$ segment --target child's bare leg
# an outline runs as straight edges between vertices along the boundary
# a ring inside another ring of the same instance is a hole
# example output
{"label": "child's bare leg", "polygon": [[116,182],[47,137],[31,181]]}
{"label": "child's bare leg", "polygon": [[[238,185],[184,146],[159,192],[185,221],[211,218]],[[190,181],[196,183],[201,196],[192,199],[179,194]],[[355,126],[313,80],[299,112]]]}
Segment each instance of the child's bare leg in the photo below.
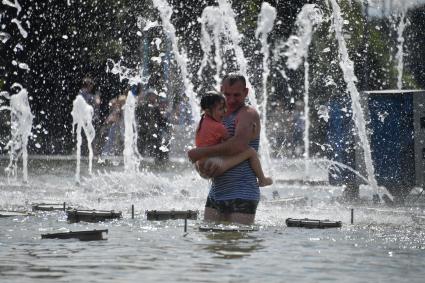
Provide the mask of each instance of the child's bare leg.
{"label": "child's bare leg", "polygon": [[268,186],[272,184],[274,182],[273,181],[270,177],[266,177],[262,169],[261,163],[255,150],[254,151],[253,149],[254,153],[249,159],[250,165],[252,168],[258,179],[258,183],[260,187]]}
{"label": "child's bare leg", "polygon": [[271,178],[265,176],[259,159],[257,153],[253,148],[250,148],[234,156],[222,157],[223,162],[216,176],[218,176],[222,174],[226,171],[247,159],[249,159],[250,165],[252,168],[258,179],[259,186],[261,187],[271,185],[273,182]]}
{"label": "child's bare leg", "polygon": [[[226,171],[230,169],[244,161],[250,159],[253,154],[254,154],[256,155],[256,151],[254,149],[250,148],[250,149],[244,151],[236,155],[230,156],[223,156],[218,158],[222,161],[221,162],[220,166],[215,175],[215,176],[219,176],[221,175]],[[211,159],[211,163],[214,158],[210,158],[209,160],[208,158],[206,162],[210,162],[210,159]]]}
{"label": "child's bare leg", "polygon": [[211,178],[203,174],[200,168],[204,168],[203,167],[205,163],[205,160],[203,159],[198,161],[195,164],[195,166],[196,170],[201,177],[205,179],[208,179]]}

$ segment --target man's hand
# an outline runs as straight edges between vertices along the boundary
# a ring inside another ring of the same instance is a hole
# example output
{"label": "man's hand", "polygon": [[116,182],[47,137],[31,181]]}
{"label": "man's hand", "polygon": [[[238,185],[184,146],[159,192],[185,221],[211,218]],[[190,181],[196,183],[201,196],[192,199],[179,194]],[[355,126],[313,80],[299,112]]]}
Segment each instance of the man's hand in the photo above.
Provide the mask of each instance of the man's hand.
{"label": "man's hand", "polygon": [[202,158],[201,152],[200,148],[194,148],[190,150],[189,150],[187,154],[189,159],[192,163],[194,163]]}
{"label": "man's hand", "polygon": [[202,174],[207,176],[211,178],[214,177],[216,177],[219,172],[219,164],[216,162],[211,162],[211,161],[207,159],[203,164],[203,166],[201,166],[200,165],[199,170]]}

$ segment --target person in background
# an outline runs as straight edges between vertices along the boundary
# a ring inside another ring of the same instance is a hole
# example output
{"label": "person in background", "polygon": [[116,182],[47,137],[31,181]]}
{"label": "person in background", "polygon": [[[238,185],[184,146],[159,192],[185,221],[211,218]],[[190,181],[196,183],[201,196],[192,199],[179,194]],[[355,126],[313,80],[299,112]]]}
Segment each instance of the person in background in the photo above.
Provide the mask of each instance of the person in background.
{"label": "person in background", "polygon": [[143,98],[139,100],[139,104],[136,109],[136,115],[138,131],[138,149],[141,155],[153,156],[156,162],[163,162],[168,160],[168,151],[164,146],[167,131],[168,123],[167,117],[165,109],[161,109],[160,99],[155,90],[149,89],[144,92]]}
{"label": "person in background", "polygon": [[129,89],[125,89],[123,94],[117,97],[112,99],[109,104],[110,108],[110,112],[104,123],[103,131],[104,131],[106,136],[104,146],[103,144],[101,156],[103,157],[121,155],[123,149],[124,137],[124,118],[123,109]]}
{"label": "person in background", "polygon": [[[92,78],[87,76],[82,79],[81,87],[78,93],[80,95],[84,98],[85,102],[90,105],[93,109],[93,117],[92,122],[95,129],[96,136],[98,136],[100,131],[101,126],[100,115],[100,110],[101,100],[100,93],[97,89],[96,85]],[[87,155],[88,153],[87,140],[84,138],[82,147],[82,154]],[[97,155],[98,153],[98,148],[97,144],[99,143],[99,139],[95,137],[95,141],[91,144],[94,146],[94,154]],[[83,134],[84,137],[86,136]]]}
{"label": "person in background", "polygon": [[96,91],[96,86],[93,80],[89,77],[84,77],[86,78],[83,78],[82,84],[78,94],[82,96],[88,104],[92,106],[94,111],[95,113],[97,108],[98,109],[99,109],[101,101],[100,94],[100,92]]}

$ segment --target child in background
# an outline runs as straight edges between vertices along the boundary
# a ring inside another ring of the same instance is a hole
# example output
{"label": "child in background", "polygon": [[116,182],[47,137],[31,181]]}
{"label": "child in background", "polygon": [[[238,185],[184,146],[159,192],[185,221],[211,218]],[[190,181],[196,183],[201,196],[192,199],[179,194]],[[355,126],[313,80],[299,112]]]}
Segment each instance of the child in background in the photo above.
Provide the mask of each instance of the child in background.
{"label": "child in background", "polygon": [[[208,92],[201,98],[201,109],[203,113],[197,129],[195,143],[197,147],[202,147],[215,145],[224,141],[230,138],[226,128],[222,123],[226,110],[225,103],[225,98],[221,93],[215,92]],[[258,179],[258,183],[260,187],[271,185],[273,182],[271,178],[265,176],[262,170],[261,164],[256,151],[252,147],[236,155],[228,156],[214,157],[200,160],[195,163],[199,173],[199,168],[205,165],[209,162],[216,163],[219,167],[217,175],[221,175],[226,171],[247,159],[249,159],[250,164]],[[203,178],[209,178],[201,174],[200,174]]]}

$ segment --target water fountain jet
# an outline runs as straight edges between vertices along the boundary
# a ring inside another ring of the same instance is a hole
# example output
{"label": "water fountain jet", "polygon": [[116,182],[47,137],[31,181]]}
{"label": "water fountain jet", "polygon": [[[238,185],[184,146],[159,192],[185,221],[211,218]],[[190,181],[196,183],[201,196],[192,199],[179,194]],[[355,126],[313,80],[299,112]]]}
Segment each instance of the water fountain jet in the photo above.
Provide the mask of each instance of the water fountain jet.
{"label": "water fountain jet", "polygon": [[140,155],[137,148],[137,128],[135,116],[136,102],[136,98],[132,91],[129,91],[124,108],[124,124],[125,128],[124,147],[124,153],[123,151],[124,159],[124,163],[125,171],[130,173],[133,172],[133,173],[138,171],[140,162]]}
{"label": "water fountain jet", "polygon": [[290,36],[286,43],[282,45],[287,48],[284,54],[287,58],[287,63],[288,69],[297,70],[303,60],[304,62],[304,138],[303,136],[304,143],[304,154],[303,154],[305,162],[305,181],[309,175],[310,144],[309,132],[310,130],[310,121],[309,117],[310,113],[309,102],[309,73],[308,52],[311,42],[313,34],[323,21],[322,11],[314,4],[305,4],[297,17],[295,25],[297,27],[297,31],[296,35]]}
{"label": "water fountain jet", "polygon": [[81,155],[82,135],[83,130],[87,139],[87,143],[89,151],[89,174],[92,174],[92,166],[93,154],[92,143],[95,137],[95,130],[92,121],[94,112],[93,107],[88,104],[81,95],[77,95],[73,103],[73,108],[71,114],[73,118],[73,132],[76,132],[77,138],[77,150],[76,155],[77,161],[76,172],[75,177],[78,184],[80,181],[80,173]]}
{"label": "water fountain jet", "polygon": [[12,89],[18,89],[18,93],[10,96],[5,92],[3,92],[2,96],[10,100],[10,106],[8,107],[2,106],[3,110],[10,109],[11,125],[11,138],[6,146],[9,150],[9,165],[5,168],[8,178],[17,176],[18,159],[22,156],[23,166],[23,181],[28,183],[28,170],[27,166],[28,160],[28,152],[27,150],[28,140],[31,134],[32,123],[34,117],[31,111],[28,99],[28,91],[19,84],[14,82]]}

